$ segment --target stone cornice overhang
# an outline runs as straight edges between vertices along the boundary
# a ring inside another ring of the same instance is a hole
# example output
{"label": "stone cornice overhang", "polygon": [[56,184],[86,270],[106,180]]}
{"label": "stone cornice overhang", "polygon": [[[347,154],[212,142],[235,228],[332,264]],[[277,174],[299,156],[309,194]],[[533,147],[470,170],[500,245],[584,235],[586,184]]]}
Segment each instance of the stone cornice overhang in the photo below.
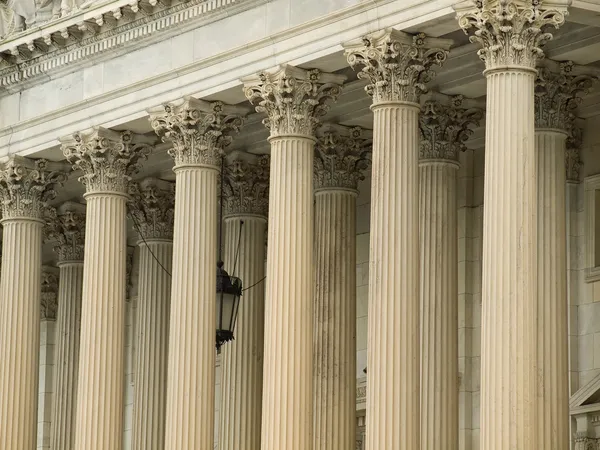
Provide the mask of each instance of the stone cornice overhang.
{"label": "stone cornice overhang", "polygon": [[120,0],[98,5],[62,19],[52,21],[0,42],[0,94],[17,92],[61,75],[114,57],[157,42],[265,3],[271,0],[192,0],[176,3],[169,0]]}

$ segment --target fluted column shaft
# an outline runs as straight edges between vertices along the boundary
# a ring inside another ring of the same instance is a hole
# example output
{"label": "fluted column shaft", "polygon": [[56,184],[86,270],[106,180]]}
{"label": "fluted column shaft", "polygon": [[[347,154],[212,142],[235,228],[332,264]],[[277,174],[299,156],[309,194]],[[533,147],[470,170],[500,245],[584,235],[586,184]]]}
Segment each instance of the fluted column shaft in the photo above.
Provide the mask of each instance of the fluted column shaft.
{"label": "fluted column shaft", "polygon": [[72,450],[74,442],[77,381],[79,366],[80,332],[83,277],[83,261],[65,261],[59,263],[59,279],[57,324],[56,335],[57,336],[55,373],[51,436],[51,449],[64,450]]}
{"label": "fluted column shaft", "polygon": [[0,319],[0,449],[11,450],[35,449],[37,442],[36,435],[39,373],[41,278],[41,253],[43,220],[23,217],[3,220],[3,245],[1,275],[2,279],[1,288],[2,313]]}
{"label": "fluted column shaft", "polygon": [[458,263],[457,246],[457,177],[458,163],[447,160],[422,160],[420,164],[420,224],[421,292],[421,373],[422,387],[421,410],[421,450],[457,450],[458,446]]}
{"label": "fluted column shaft", "polygon": [[419,105],[410,103],[390,102],[374,104],[372,108],[374,115],[372,187],[370,245],[368,344],[367,425],[366,438],[368,450],[411,448],[419,448],[420,355],[419,336],[419,283],[418,126]]}
{"label": "fluted column shaft", "polygon": [[221,398],[219,444],[221,450],[260,450],[261,441],[262,387],[263,372],[265,289],[264,282],[259,282],[265,276],[265,247],[266,217],[239,214],[226,217],[224,235],[225,242],[224,263],[230,274],[239,277],[248,289],[243,292],[240,303],[235,330],[235,339],[222,347],[221,362]]}
{"label": "fluted column shaft", "polygon": [[537,339],[537,351],[538,371],[541,375],[543,382],[538,385],[538,447],[550,450],[565,450],[569,448],[570,441],[569,426],[569,407],[568,324],[566,229],[565,166],[566,134],[558,130],[546,129],[536,129],[535,136],[538,175],[537,186],[538,211],[537,226],[537,253],[538,257],[537,272],[538,299],[536,313],[538,330]]}
{"label": "fluted column shaft", "polygon": [[176,182],[172,280],[167,389],[167,412],[165,450],[196,449],[211,449],[214,445],[215,347],[216,337],[215,325],[217,236],[217,182],[218,170],[214,167],[195,165],[175,166]]}
{"label": "fluted column shaft", "polygon": [[117,450],[122,448],[123,418],[124,401],[123,394],[124,335],[126,276],[126,196],[117,192],[93,192],[85,195],[87,203],[83,289],[78,387],[75,449]]}
{"label": "fluted column shaft", "polygon": [[137,314],[137,355],[132,432],[132,448],[138,450],[160,450],[164,449],[165,427],[168,342],[171,288],[171,276],[166,271],[171,271],[173,252],[173,244],[171,240],[148,239],[140,244],[139,284]]}
{"label": "fluted column shaft", "polygon": [[314,270],[315,278],[314,297],[315,305],[314,380],[314,450],[350,450],[356,447],[356,221],[356,190],[328,188],[317,191],[315,197],[315,221]]}
{"label": "fluted column shaft", "polygon": [[280,136],[271,138],[271,169],[270,186],[265,318],[265,352],[262,431],[262,450],[306,450],[312,447],[312,408],[313,404],[312,353],[313,327],[312,269],[313,229],[313,162],[314,140],[306,136]]}
{"label": "fluted column shaft", "polygon": [[483,259],[482,288],[481,430],[482,448],[487,450],[535,448],[535,419],[536,415],[535,392],[536,326],[535,319],[537,295],[536,262],[536,192],[537,188],[534,146],[534,70],[524,69],[499,69],[487,71],[486,162],[485,166]]}

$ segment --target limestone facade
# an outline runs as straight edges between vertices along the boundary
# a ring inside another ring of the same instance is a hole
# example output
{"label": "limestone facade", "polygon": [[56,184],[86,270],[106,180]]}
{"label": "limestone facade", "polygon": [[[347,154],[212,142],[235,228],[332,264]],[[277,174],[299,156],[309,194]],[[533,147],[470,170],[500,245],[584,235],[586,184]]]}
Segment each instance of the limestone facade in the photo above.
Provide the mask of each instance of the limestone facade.
{"label": "limestone facade", "polygon": [[[600,88],[600,22],[595,1],[539,0],[428,1],[348,0],[52,0],[0,2],[0,182],[2,241],[0,305],[0,448],[69,450],[190,449],[249,450],[512,449],[587,449],[600,445],[600,221]],[[233,340],[215,350],[215,265],[220,254],[230,275],[241,277],[243,289]]]}

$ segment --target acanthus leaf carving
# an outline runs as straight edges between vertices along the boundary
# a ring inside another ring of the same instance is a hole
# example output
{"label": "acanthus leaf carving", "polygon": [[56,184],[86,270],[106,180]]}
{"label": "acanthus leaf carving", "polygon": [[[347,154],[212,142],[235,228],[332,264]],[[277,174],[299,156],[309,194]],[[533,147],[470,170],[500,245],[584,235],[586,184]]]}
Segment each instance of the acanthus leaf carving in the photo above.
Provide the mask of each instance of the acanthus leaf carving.
{"label": "acanthus leaf carving", "polygon": [[539,67],[535,83],[535,128],[548,128],[568,131],[575,117],[575,111],[582,100],[582,96],[590,92],[594,84],[599,79],[591,75],[575,73],[576,67],[572,61],[566,61],[557,64],[559,70],[553,70],[547,67]]}
{"label": "acanthus leaf carving", "polygon": [[269,169],[270,159],[268,155],[264,155],[248,160],[248,156],[244,155],[245,159],[239,157],[227,162],[224,167],[224,184],[223,188],[224,198],[224,212],[225,216],[241,214],[248,215],[256,215],[266,217],[268,213],[269,191]]}
{"label": "acanthus leaf carving", "polygon": [[132,218],[141,238],[148,240],[162,239],[173,240],[175,183],[154,178],[147,178],[137,183],[132,183],[130,192],[129,213]]}
{"label": "acanthus leaf carving", "polygon": [[369,168],[371,163],[372,133],[359,127],[347,127],[331,124],[326,124],[318,131],[318,140],[315,148],[314,171],[314,187],[316,191],[334,188],[357,190],[359,182],[364,179],[364,172]]}
{"label": "acanthus leaf carving", "polygon": [[118,132],[98,127],[88,132],[77,133],[72,136],[61,139],[63,154],[76,170],[80,170],[83,174],[79,179],[86,188],[86,193],[105,192],[127,194],[132,176],[140,170],[142,162],[147,159],[153,148],[154,140],[128,131]]}
{"label": "acanthus leaf carving", "polygon": [[471,108],[463,107],[464,97],[456,96],[443,101],[439,100],[428,100],[424,102],[419,119],[420,143],[419,152],[420,160],[444,160],[457,161],[459,153],[466,150],[466,142],[472,134],[472,128],[478,126],[484,114],[482,108]]}
{"label": "acanthus leaf carving", "polygon": [[365,89],[368,95],[372,97],[374,104],[391,101],[400,101],[418,103],[421,95],[427,91],[427,85],[435,76],[434,67],[442,65],[447,58],[452,40],[431,38],[422,33],[412,35],[392,29],[380,31],[363,37],[361,43],[347,45],[345,53],[349,64],[352,68],[362,67],[357,78],[369,81]]}
{"label": "acanthus leaf carving", "polygon": [[12,156],[5,162],[0,170],[0,198],[2,202],[2,220],[22,218],[30,218],[42,220],[47,216],[49,209],[49,202],[56,197],[55,187],[63,184],[67,178],[65,169],[62,165],[41,159],[34,160],[18,156]]}
{"label": "acanthus leaf carving", "polygon": [[155,109],[150,111],[151,126],[163,142],[170,142],[174,146],[167,151],[175,161],[175,167],[190,165],[208,166],[214,168],[220,168],[225,149],[232,143],[233,135],[239,132],[242,126],[248,110],[242,107],[227,105],[221,102],[209,102],[186,96],[182,101],[165,105],[160,109]]}
{"label": "acanthus leaf carving", "polygon": [[59,278],[57,269],[50,266],[42,266],[41,281],[41,293],[40,314],[41,320],[56,320],[57,316],[58,302],[57,304],[58,286]]}
{"label": "acanthus leaf carving", "polygon": [[267,118],[263,120],[264,125],[270,130],[271,137],[286,135],[297,135],[313,137],[322,117],[328,112],[330,103],[335,102],[341,93],[341,86],[347,77],[328,73],[316,69],[306,70],[287,65],[272,73],[261,72],[255,76],[244,79],[244,91],[247,98],[255,107],[257,112],[266,114]]}
{"label": "acanthus leaf carving", "polygon": [[480,44],[482,48],[478,52],[479,57],[485,62],[487,69],[501,68],[508,66],[516,66],[534,69],[539,61],[544,58],[544,53],[541,47],[548,41],[552,39],[552,34],[546,30],[551,27],[558,28],[565,22],[566,8],[543,7],[543,0],[476,0],[472,9],[458,15],[459,25],[469,37],[471,42]]}
{"label": "acanthus leaf carving", "polygon": [[73,202],[66,202],[58,207],[58,209],[46,223],[45,231],[46,239],[55,243],[54,250],[58,257],[58,264],[69,262],[82,262],[84,258],[85,230],[85,205]]}

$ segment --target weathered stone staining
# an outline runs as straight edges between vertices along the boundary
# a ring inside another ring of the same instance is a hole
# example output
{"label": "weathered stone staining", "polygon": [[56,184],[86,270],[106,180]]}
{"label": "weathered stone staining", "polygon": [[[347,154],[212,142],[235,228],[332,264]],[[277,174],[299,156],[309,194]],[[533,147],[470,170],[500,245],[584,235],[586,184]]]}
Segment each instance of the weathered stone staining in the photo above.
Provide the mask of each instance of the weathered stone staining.
{"label": "weathered stone staining", "polygon": [[373,98],[373,152],[370,244],[368,354],[369,382],[367,386],[366,439],[366,450],[386,448],[420,448],[420,349],[419,336],[420,318],[419,283],[419,228],[419,98],[427,89],[426,85],[434,76],[433,66],[444,64],[452,41],[430,38],[422,34],[413,36],[393,30],[385,30],[365,37],[360,41],[346,46],[346,53],[349,64],[358,71],[358,77],[367,80],[366,92]]}

